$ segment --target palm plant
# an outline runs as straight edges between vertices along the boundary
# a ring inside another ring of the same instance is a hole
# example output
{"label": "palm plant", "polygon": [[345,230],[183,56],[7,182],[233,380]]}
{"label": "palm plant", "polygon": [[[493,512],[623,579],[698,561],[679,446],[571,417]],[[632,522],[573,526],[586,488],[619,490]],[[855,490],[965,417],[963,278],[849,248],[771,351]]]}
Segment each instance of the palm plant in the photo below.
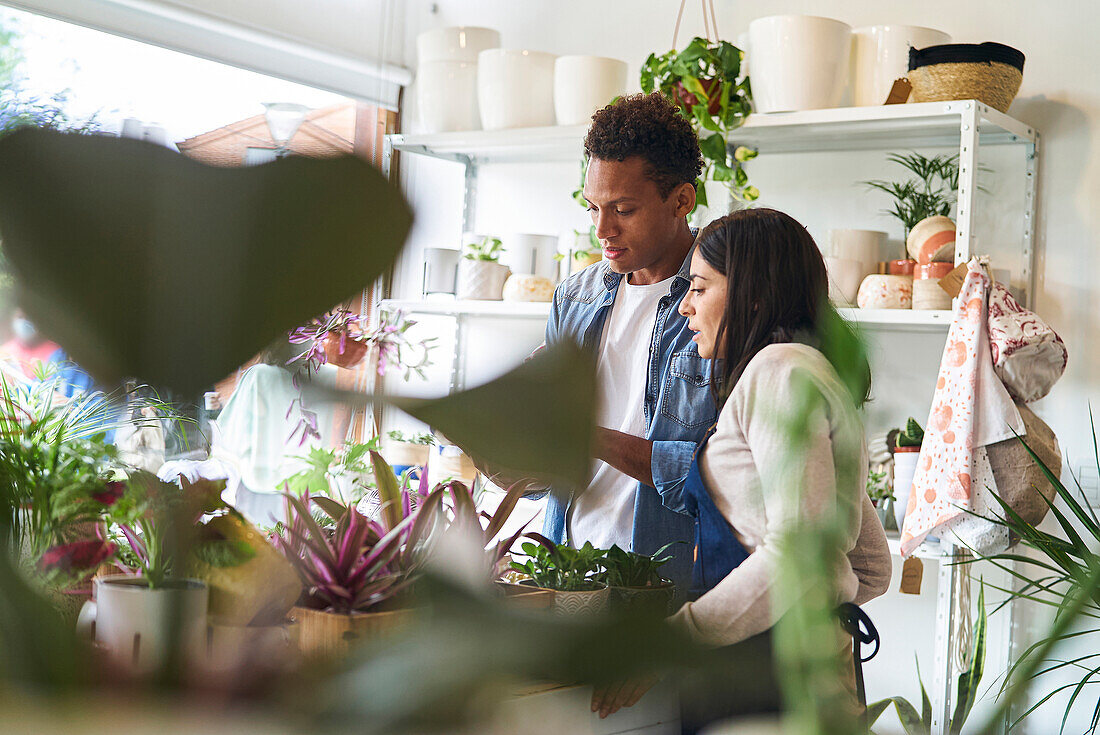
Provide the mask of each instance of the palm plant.
{"label": "palm plant", "polygon": [[958,185],[959,167],[957,154],[928,157],[914,152],[907,154],[891,154],[887,157],[889,161],[900,165],[916,177],[901,181],[870,180],[861,182],[871,189],[884,192],[893,199],[893,207],[883,211],[899,220],[904,225],[904,237],[908,237],[909,232],[921,221],[929,217],[938,215],[947,216],[955,202]]}

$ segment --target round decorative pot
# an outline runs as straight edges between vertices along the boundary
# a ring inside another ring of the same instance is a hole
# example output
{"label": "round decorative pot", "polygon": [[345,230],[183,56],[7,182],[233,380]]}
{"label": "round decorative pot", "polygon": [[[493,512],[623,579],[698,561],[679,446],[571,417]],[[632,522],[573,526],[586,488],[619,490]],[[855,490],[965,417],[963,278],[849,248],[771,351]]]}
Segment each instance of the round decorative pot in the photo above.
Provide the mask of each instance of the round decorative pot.
{"label": "round decorative pot", "polygon": [[513,302],[549,302],[553,300],[554,284],[549,278],[529,273],[512,273],[506,282],[503,289],[503,300]]}
{"label": "round decorative pot", "polygon": [[476,64],[479,53],[483,50],[500,47],[500,33],[495,29],[471,26],[457,26],[428,30],[419,34],[416,41],[418,65],[441,61],[456,61]]}
{"label": "round decorative pot", "polygon": [[755,19],[749,26],[750,51],[754,105],[757,113],[781,112],[835,107],[840,104],[850,72],[851,28],[846,24],[830,18],[798,15],[780,15]]}
{"label": "round decorative pot", "polygon": [[552,54],[535,51],[512,49],[489,49],[478,54],[478,101],[483,129],[489,130],[524,127],[551,126],[555,124],[554,98],[554,65],[556,57]]}
{"label": "round decorative pot", "polygon": [[923,265],[918,265],[914,272],[913,295],[913,310],[947,310],[951,308],[952,298],[944,289],[939,286],[939,280],[951,272],[954,268],[954,264],[946,262],[935,262]]}
{"label": "round decorative pot", "polygon": [[887,262],[887,274],[895,276],[912,276],[915,270],[916,262],[910,259],[898,259]]}
{"label": "round decorative pot", "polygon": [[[594,617],[602,615],[608,611],[610,603],[610,588],[593,582],[593,589],[569,591],[553,590],[553,601],[549,608],[553,615],[563,617]],[[526,586],[542,589],[532,580],[524,580],[519,583]]]}
{"label": "round decorative pot", "polygon": [[496,262],[473,260],[464,258],[459,261],[456,298],[466,300],[502,300],[503,286],[510,272],[508,267]]}
{"label": "round decorative pot", "polygon": [[417,72],[416,88],[417,92],[417,108],[422,129],[427,133],[476,130],[481,129],[481,119],[478,107],[477,85],[478,67],[476,62],[454,61],[432,61],[422,63]]}
{"label": "round decorative pot", "polygon": [[953,262],[956,236],[956,225],[949,217],[936,215],[924,219],[917,223],[908,234],[906,241],[907,252],[919,265],[938,261]]}
{"label": "round decorative pot", "polygon": [[164,663],[170,651],[173,617],[176,617],[176,630],[180,647],[185,659],[198,662],[206,650],[208,590],[204,583],[190,579],[167,580],[162,587],[150,589],[144,578],[127,575],[112,575],[94,578],[94,600],[85,603],[78,620],[78,630],[102,646],[117,664],[136,673],[150,673]]}
{"label": "round decorative pot", "polygon": [[976,99],[1003,113],[1007,112],[1021,85],[1025,56],[1018,49],[994,42],[976,44],[945,44],[910,50],[907,76],[912,86],[910,101],[917,102]]}
{"label": "round decorative pot", "polygon": [[889,24],[858,28],[852,31],[852,98],[854,106],[872,106],[884,104],[895,80],[906,77],[909,63],[909,49],[950,43],[951,38],[947,33],[929,28],[917,26]]}
{"label": "round decorative pot", "polygon": [[912,276],[872,274],[866,277],[860,286],[857,296],[857,305],[863,309],[910,309],[912,305],[913,282]]}
{"label": "round decorative pot", "polygon": [[298,625],[298,635],[299,647],[303,656],[314,657],[342,657],[353,647],[364,641],[387,635],[407,625],[415,613],[413,609],[405,609],[347,614],[338,613],[297,606],[292,609],[291,616]]}
{"label": "round decorative pot", "polygon": [[669,614],[674,592],[674,586],[670,581],[658,586],[640,587],[622,587],[614,586],[610,587],[610,608],[612,612],[654,617],[664,617]]}
{"label": "round decorative pot", "polygon": [[894,495],[896,499],[894,511],[897,528],[902,529],[905,514],[907,510],[912,484],[920,454],[920,447],[897,447],[894,451]]}
{"label": "round decorative pot", "polygon": [[625,61],[605,57],[580,55],[558,57],[555,62],[554,73],[554,103],[557,125],[580,125],[589,123],[594,112],[608,104],[616,97],[623,94],[626,89],[628,67]]}
{"label": "round decorative pot", "polygon": [[327,363],[343,368],[352,368],[359,364],[365,357],[370,348],[366,343],[354,340],[349,337],[345,339],[341,349],[341,335],[334,333],[328,333],[323,342]]}

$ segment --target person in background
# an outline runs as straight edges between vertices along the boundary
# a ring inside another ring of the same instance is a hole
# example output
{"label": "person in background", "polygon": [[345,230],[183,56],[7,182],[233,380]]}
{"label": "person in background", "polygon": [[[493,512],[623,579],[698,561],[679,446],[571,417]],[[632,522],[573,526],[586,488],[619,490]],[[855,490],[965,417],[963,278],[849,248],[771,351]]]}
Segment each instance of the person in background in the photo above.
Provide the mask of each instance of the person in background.
{"label": "person in background", "polygon": [[38,380],[44,369],[52,369],[56,371],[51,378],[57,380],[58,392],[63,398],[71,398],[79,392],[90,390],[94,384],[91,377],[68,358],[61,346],[41,335],[22,309],[16,308],[11,321],[12,338],[0,347],[0,358],[14,368],[5,371],[6,376],[31,382]]}
{"label": "person in background", "polygon": [[595,357],[598,388],[597,421],[594,471],[588,486],[569,493],[551,493],[545,513],[543,534],[553,541],[628,549],[649,555],[670,542],[684,541],[671,549],[673,559],[661,570],[684,590],[691,574],[693,518],[662,505],[662,494],[677,494],[685,481],[695,447],[716,417],[708,363],[698,355],[685,317],[676,310],[689,285],[688,269],[694,237],[687,220],[696,203],[694,183],[703,166],[696,134],[670,101],[656,94],[625,96],[595,113],[584,143],[588,161],[583,192],[605,259],[573,275],[556,288],[546,331],[546,346],[569,340],[588,348]]}
{"label": "person in background", "polygon": [[[843,530],[834,582],[840,597],[836,602],[861,604],[887,591],[892,565],[885,534],[866,493],[867,451],[858,406],[866,400],[869,379],[855,396],[823,351],[821,326],[830,317],[824,259],[806,229],[787,215],[769,208],[734,212],[708,225],[699,235],[690,268],[691,290],[679,306],[702,356],[718,364],[717,389],[722,404],[717,422],[697,452],[680,500],[697,520],[693,597],[670,618],[671,624],[706,646],[728,647],[730,666],[725,675],[681,688],[682,720],[687,733],[713,719],[779,709],[779,691],[771,669],[770,630],[786,611],[775,592],[784,533],[792,529],[837,521]],[[637,701],[646,684],[626,685],[599,700],[601,714]],[[790,434],[795,419],[803,422],[797,439]],[[744,662],[754,661],[753,677],[745,677]]]}

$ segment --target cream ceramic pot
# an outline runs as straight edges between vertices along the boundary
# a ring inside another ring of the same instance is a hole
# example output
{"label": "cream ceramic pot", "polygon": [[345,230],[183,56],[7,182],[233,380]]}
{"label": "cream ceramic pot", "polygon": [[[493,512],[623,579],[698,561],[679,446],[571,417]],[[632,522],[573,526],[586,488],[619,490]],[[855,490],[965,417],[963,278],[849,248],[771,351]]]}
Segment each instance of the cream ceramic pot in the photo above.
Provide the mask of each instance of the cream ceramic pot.
{"label": "cream ceramic pot", "polygon": [[559,266],[554,257],[558,249],[558,236],[535,234],[512,234],[503,237],[503,252],[500,258],[501,263],[508,266],[513,273],[533,274],[556,282]]}
{"label": "cream ceramic pot", "polygon": [[797,15],[781,15],[755,19],[749,26],[750,55],[752,70],[752,86],[755,111],[761,113],[793,111],[835,107],[840,104],[850,72],[851,27],[835,19]]}
{"label": "cream ceramic pot", "polygon": [[430,133],[473,130],[481,129],[481,120],[478,108],[478,68],[476,63],[459,61],[433,61],[421,63],[417,75],[417,106],[423,132]]}
{"label": "cream ceramic pot", "polygon": [[194,580],[177,580],[169,586],[151,590],[143,579],[124,574],[95,578],[94,600],[85,603],[78,620],[78,629],[90,636],[107,650],[112,659],[124,668],[137,673],[149,673],[164,663],[169,651],[170,623],[172,614],[178,615],[179,640],[185,657],[196,662],[204,654],[207,628],[208,589],[204,583]]}
{"label": "cream ceramic pot", "polygon": [[857,106],[882,105],[886,101],[894,81],[907,75],[910,47],[918,48],[951,43],[951,38],[947,33],[929,28],[916,26],[891,24],[857,28],[852,33],[852,75],[851,80],[853,104]]}
{"label": "cream ceramic pot", "polygon": [[418,66],[428,62],[445,61],[458,61],[476,64],[478,55],[482,50],[500,47],[500,32],[489,28],[469,26],[459,26],[434,29],[422,32],[417,37],[417,50]]}
{"label": "cream ceramic pot", "polygon": [[525,127],[551,126],[555,124],[554,99],[554,65],[556,57],[552,54],[535,51],[511,49],[489,49],[478,54],[478,101],[483,129],[489,130]]}
{"label": "cream ceramic pot", "polygon": [[874,272],[875,266],[880,259],[882,246],[885,242],[887,236],[886,232],[860,229],[835,229],[829,231],[830,250],[829,255],[836,258],[861,261],[865,269],[864,276]]}
{"label": "cream ceramic pot", "polygon": [[611,57],[583,56],[562,56],[556,59],[554,71],[554,102],[557,125],[580,125],[589,123],[594,112],[608,104],[616,97],[625,92],[627,79],[627,63]]}
{"label": "cream ceramic pot", "polygon": [[829,257],[824,258],[829,280],[829,295],[831,300],[842,306],[850,306],[855,304],[860,286],[866,274],[864,263],[860,260]]}

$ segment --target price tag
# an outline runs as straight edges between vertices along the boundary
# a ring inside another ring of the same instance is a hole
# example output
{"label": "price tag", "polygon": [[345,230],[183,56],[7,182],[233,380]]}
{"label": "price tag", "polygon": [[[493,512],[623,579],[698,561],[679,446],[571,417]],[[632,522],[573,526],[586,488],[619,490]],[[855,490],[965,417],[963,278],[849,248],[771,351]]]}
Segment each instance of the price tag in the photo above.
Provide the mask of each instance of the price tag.
{"label": "price tag", "polygon": [[900,593],[919,595],[920,591],[923,574],[923,564],[919,558],[915,556],[910,556],[903,563]]}
{"label": "price tag", "polygon": [[965,280],[968,270],[968,263],[962,263],[938,281],[938,285],[952,298],[957,297]]}
{"label": "price tag", "polygon": [[884,104],[889,105],[906,103],[912,90],[911,84],[907,78],[901,78],[894,81],[892,87]]}

